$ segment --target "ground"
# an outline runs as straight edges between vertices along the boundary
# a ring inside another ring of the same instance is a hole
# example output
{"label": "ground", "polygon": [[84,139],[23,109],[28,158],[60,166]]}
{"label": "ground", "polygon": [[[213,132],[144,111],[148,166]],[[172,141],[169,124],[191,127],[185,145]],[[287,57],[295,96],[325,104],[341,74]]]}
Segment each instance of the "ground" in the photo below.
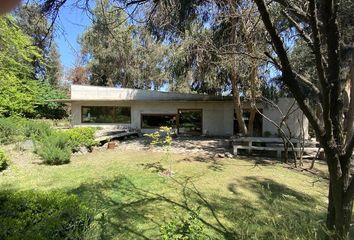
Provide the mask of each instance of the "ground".
{"label": "ground", "polygon": [[[189,212],[200,212],[198,217],[203,225],[206,239],[319,239],[320,223],[325,219],[327,191],[327,181],[314,175],[285,168],[282,164],[270,161],[260,161],[222,158],[218,158],[215,153],[227,150],[227,144],[215,152],[211,151],[213,144],[219,145],[223,140],[211,141],[200,146],[200,151],[196,151],[193,142],[184,142],[183,146],[176,145],[169,155],[170,163],[162,149],[148,149],[144,144],[134,141],[119,145],[115,150],[96,150],[92,153],[73,157],[70,164],[59,166],[48,166],[41,164],[37,157],[29,151],[24,152],[13,150],[13,146],[6,146],[13,160],[10,169],[4,172],[0,178],[0,189],[48,191],[55,190],[77,195],[95,211],[95,220],[89,232],[89,239],[159,239],[161,226],[170,221],[175,211],[183,215]],[[176,173],[172,178],[159,175],[160,170],[171,168]],[[190,149],[185,147],[190,144]]]}

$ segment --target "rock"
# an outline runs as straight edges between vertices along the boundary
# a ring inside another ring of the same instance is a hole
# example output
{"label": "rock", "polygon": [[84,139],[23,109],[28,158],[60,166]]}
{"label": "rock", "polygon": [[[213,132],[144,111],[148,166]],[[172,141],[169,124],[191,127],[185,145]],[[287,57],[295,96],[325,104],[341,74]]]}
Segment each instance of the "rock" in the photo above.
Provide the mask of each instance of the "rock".
{"label": "rock", "polygon": [[219,153],[216,155],[220,158],[225,158],[225,154]]}
{"label": "rock", "polygon": [[87,147],[83,146],[84,147],[80,147],[78,152],[80,152],[82,154],[87,154],[89,152]]}
{"label": "rock", "polygon": [[20,148],[24,150],[33,150],[34,148],[34,144],[32,140],[27,140],[25,141],[20,143]]}
{"label": "rock", "polygon": [[234,157],[232,153],[228,152],[226,152],[225,155],[226,158],[233,158]]}

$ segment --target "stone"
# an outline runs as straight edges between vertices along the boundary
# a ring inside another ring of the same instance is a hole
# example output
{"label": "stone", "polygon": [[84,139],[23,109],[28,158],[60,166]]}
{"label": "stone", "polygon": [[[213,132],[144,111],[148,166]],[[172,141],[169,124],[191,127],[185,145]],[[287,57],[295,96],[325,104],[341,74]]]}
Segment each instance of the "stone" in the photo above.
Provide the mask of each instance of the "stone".
{"label": "stone", "polygon": [[225,155],[226,158],[233,158],[234,157],[232,153],[228,152],[226,152]]}
{"label": "stone", "polygon": [[89,152],[87,147],[83,146],[81,147],[80,147],[78,152],[80,152],[82,154],[87,154]]}
{"label": "stone", "polygon": [[225,154],[219,153],[216,155],[220,158],[224,158],[225,156]]}
{"label": "stone", "polygon": [[33,150],[34,148],[34,144],[32,140],[27,140],[25,141],[20,144],[20,148],[24,150]]}

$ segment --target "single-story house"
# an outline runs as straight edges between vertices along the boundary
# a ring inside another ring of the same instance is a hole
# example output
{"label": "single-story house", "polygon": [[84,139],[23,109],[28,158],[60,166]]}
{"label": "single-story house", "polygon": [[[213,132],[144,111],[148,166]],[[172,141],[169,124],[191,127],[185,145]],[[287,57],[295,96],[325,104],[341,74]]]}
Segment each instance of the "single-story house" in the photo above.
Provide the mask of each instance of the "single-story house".
{"label": "single-story house", "polygon": [[[173,127],[178,134],[196,134],[210,136],[230,136],[236,134],[238,130],[234,112],[233,101],[232,97],[222,96],[214,96],[199,94],[191,94],[122,88],[103,87],[76,85],[71,85],[71,95],[70,99],[62,100],[57,100],[71,104],[71,122],[74,127],[81,126],[90,126],[110,128],[123,128],[138,129],[145,134],[154,131],[160,127],[165,125]],[[278,130],[275,125],[268,120],[265,116],[278,123],[281,121],[282,115],[286,113],[288,108],[292,105],[294,100],[290,98],[283,98],[278,100],[278,105],[283,114],[276,108],[259,103],[257,103],[257,108],[265,115],[257,114],[254,123],[254,136],[278,135]],[[306,138],[308,125],[307,120],[299,109],[293,109],[291,117],[286,121],[294,136],[299,136],[302,132],[303,125]],[[250,107],[249,103],[243,103],[244,114],[246,125]]]}

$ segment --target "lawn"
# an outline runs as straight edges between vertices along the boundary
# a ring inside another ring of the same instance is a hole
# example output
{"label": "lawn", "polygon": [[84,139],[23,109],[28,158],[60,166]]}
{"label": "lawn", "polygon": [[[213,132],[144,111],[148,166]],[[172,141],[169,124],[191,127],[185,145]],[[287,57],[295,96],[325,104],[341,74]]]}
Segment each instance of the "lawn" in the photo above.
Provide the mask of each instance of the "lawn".
{"label": "lawn", "polygon": [[88,239],[160,239],[160,227],[169,222],[174,214],[186,215],[190,213],[197,213],[198,218],[204,228],[205,239],[320,239],[320,228],[325,215],[327,182],[315,176],[297,172],[284,168],[281,164],[259,163],[249,160],[227,159],[214,159],[207,157],[171,154],[173,177],[160,176],[158,172],[170,165],[164,160],[164,154],[150,151],[117,150],[99,151],[85,155],[73,157],[70,164],[58,166],[49,166],[40,164],[32,153],[11,151],[13,162],[11,168],[0,177],[0,186],[2,190],[25,190],[48,191],[55,190],[77,195],[95,211],[95,219],[88,234]]}

